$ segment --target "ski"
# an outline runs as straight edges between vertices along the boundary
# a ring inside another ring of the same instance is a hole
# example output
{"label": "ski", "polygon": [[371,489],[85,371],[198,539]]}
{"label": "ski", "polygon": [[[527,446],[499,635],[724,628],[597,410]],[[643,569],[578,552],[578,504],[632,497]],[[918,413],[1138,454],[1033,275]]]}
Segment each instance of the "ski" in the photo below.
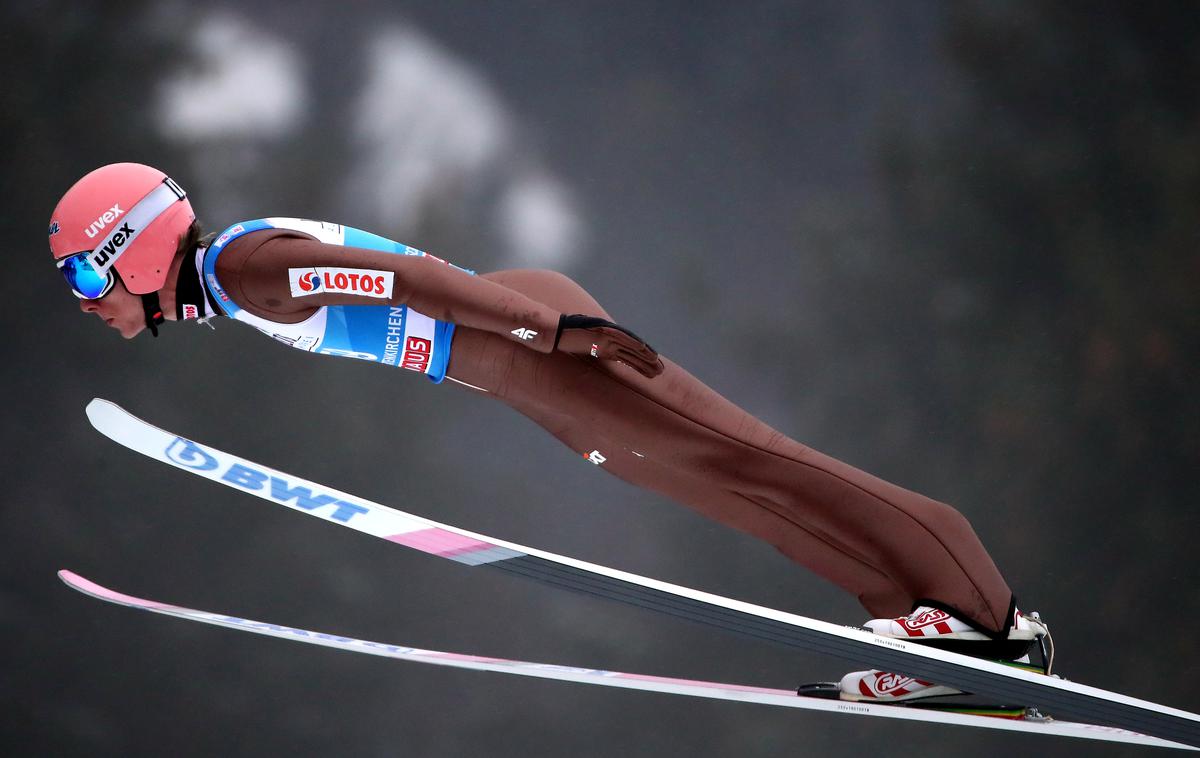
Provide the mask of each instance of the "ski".
{"label": "ski", "polygon": [[88,418],[98,431],[128,448],[191,473],[324,520],[470,566],[486,566],[572,590],[617,600],[790,647],[819,653],[945,685],[1007,703],[1022,703],[1064,719],[1113,726],[1193,746],[1200,746],[1200,715],[1090,686],[879,635],[860,628],[841,626],[688,588],[493,538],[410,514],[249,461],[155,427],[108,401],[94,398],[87,407]]}
{"label": "ski", "polygon": [[116,592],[65,569],[57,572],[62,581],[77,591],[114,604],[231,629],[369,655],[463,669],[487,671],[586,684],[818,711],[935,723],[1189,750],[1196,748],[1121,729],[1074,722],[1061,722],[1035,716],[1015,717],[1007,714],[999,717],[880,704],[842,702],[835,699],[801,696],[786,690],[584,668],[420,649],[306,630],[166,604]]}

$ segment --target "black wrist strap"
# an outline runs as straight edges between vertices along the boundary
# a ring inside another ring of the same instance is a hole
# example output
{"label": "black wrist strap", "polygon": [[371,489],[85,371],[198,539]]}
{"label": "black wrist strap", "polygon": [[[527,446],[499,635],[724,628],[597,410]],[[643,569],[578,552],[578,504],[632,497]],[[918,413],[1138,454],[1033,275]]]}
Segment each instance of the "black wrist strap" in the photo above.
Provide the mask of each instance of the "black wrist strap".
{"label": "black wrist strap", "polygon": [[579,314],[574,314],[570,315],[564,314],[560,317],[554,345],[552,351],[557,350],[562,334],[565,329],[569,329],[580,328],[584,329],[598,327],[608,327],[621,328],[612,322],[601,318]]}
{"label": "black wrist strap", "polygon": [[585,329],[600,327],[604,327],[616,329],[645,344],[643,340],[631,331],[613,322],[602,318],[580,314],[567,315],[563,313],[560,317],[553,350],[557,350],[558,345],[564,330],[576,328]]}
{"label": "black wrist strap", "polygon": [[557,328],[554,343],[551,352],[557,351],[558,345],[565,327],[565,322],[567,318],[567,314],[561,314],[560,317]]}

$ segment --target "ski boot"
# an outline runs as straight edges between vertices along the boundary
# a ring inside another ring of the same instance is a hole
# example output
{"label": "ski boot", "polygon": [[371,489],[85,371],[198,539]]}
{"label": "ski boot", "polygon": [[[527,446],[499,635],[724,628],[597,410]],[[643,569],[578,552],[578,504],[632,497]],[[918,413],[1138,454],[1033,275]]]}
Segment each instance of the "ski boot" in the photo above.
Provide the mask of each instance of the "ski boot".
{"label": "ski boot", "polygon": [[[915,642],[976,657],[988,658],[1049,676],[1053,660],[1053,647],[1048,628],[1037,613],[1024,614],[1014,610],[1014,619],[1006,638],[997,640],[979,631],[945,611],[926,606],[920,606],[907,616],[891,619],[876,619],[866,622],[864,628],[879,635]],[[1030,711],[1020,706],[985,705],[975,701],[970,694],[954,688],[896,673],[873,669],[848,673],[837,683],[829,682],[804,685],[798,689],[798,694],[854,701],[895,704],[998,716],[1004,718],[1029,718]],[[1041,665],[1034,665],[1028,652],[1036,644],[1040,647]]]}

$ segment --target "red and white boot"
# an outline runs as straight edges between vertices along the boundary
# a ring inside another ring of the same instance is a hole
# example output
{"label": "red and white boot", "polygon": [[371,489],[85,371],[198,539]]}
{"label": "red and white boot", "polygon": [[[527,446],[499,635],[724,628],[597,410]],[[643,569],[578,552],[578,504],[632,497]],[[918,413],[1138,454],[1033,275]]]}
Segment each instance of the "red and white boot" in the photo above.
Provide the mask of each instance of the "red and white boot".
{"label": "red and white boot", "polygon": [[[945,611],[927,606],[920,606],[906,616],[890,619],[873,619],[864,624],[865,628],[879,635],[921,643],[969,655],[1029,663],[1028,650],[1036,640],[1048,636],[1049,630],[1036,613],[1025,615],[1016,610],[1006,638],[994,639]],[[845,700],[887,702],[899,702],[923,698],[963,694],[960,690],[906,676],[873,669],[848,673],[839,683],[840,697]],[[1043,646],[1043,669],[1049,674],[1052,656]]]}
{"label": "red and white boot", "polygon": [[867,671],[857,671],[846,674],[839,683],[841,700],[884,702],[898,702],[921,698],[963,694],[959,690],[906,676],[872,669]]}
{"label": "red and white boot", "polygon": [[[925,643],[940,647],[950,647],[949,642],[979,642],[1016,643],[1013,647],[1028,646],[1038,638],[1047,634],[1048,629],[1037,614],[1024,615],[1017,609],[1005,639],[997,640],[976,629],[945,611],[927,606],[919,606],[907,616],[891,619],[872,619],[863,626],[878,635]],[[1024,649],[1014,655],[997,657],[1017,657],[1024,654]]]}

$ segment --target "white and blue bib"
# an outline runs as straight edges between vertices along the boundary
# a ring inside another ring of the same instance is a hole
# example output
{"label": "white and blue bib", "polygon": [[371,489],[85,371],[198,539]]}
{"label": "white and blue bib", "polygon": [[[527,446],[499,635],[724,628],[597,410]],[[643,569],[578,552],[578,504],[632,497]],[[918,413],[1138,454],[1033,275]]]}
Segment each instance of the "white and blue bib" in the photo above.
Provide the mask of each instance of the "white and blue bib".
{"label": "white and blue bib", "polygon": [[327,244],[368,249],[402,255],[427,256],[425,252],[361,230],[332,223],[290,218],[266,218],[234,224],[219,235],[205,253],[203,265],[204,277],[217,302],[227,315],[295,348],[310,352],[371,361],[422,372],[437,384],[444,380],[455,324],[436,320],[402,305],[345,305],[320,307],[309,318],[294,324],[279,323],[250,314],[233,302],[218,281],[215,266],[219,254],[230,242],[247,233],[265,229],[283,229],[301,232]]}

